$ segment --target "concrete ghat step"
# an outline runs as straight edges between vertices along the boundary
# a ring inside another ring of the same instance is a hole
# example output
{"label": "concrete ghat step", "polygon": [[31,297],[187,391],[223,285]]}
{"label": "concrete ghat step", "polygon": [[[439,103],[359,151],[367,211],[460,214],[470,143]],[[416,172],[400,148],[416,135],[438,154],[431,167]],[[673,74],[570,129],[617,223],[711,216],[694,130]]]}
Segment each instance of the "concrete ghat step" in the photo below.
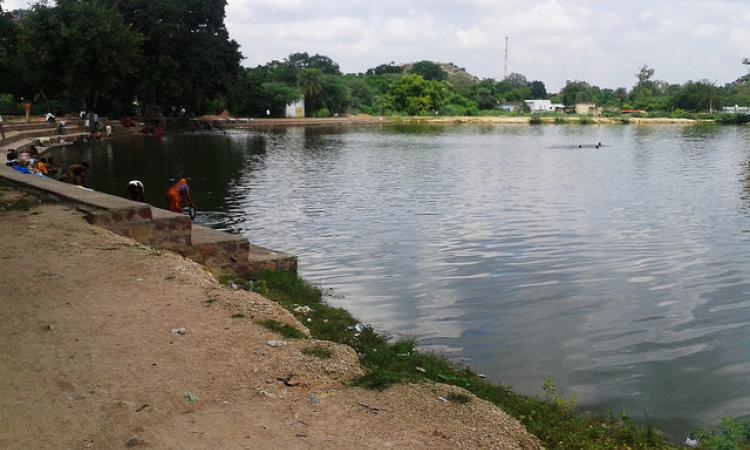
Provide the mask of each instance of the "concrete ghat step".
{"label": "concrete ghat step", "polygon": [[249,275],[248,255],[249,243],[242,237],[219,231],[199,225],[192,225],[191,246],[181,251],[185,256],[207,267],[216,274],[223,275]]}
{"label": "concrete ghat step", "polygon": [[193,225],[191,241],[192,241],[192,254],[185,255],[219,273],[226,275],[235,274],[250,276],[257,274],[265,270],[278,270],[297,271],[297,258],[282,252],[275,251],[251,244],[243,237],[197,225]]}
{"label": "concrete ghat step", "polygon": [[283,270],[297,273],[298,258],[283,252],[276,251],[255,245],[250,243],[248,259],[251,273],[259,273],[268,270],[274,271],[279,270]]}

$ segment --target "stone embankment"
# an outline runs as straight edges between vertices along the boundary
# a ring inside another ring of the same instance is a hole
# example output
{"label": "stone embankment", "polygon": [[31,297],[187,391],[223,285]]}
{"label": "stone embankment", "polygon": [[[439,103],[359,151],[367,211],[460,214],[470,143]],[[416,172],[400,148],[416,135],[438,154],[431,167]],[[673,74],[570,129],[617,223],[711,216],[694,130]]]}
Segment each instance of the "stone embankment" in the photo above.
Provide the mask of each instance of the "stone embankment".
{"label": "stone embankment", "polygon": [[89,223],[105,228],[154,248],[173,250],[205,266],[217,275],[229,275],[248,276],[264,270],[287,270],[297,272],[297,257],[250,244],[245,238],[193,224],[188,216],[153,207],[149,205],[63,183],[49,178],[22,174],[4,166],[0,169],[0,182],[37,195],[42,198],[72,205],[84,214]]}

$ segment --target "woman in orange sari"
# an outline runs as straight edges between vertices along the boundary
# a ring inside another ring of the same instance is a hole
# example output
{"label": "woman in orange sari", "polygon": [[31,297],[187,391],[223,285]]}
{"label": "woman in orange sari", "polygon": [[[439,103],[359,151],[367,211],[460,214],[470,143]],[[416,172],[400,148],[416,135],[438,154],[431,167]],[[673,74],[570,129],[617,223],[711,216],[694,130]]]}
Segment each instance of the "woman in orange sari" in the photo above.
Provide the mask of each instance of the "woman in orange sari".
{"label": "woman in orange sari", "polygon": [[182,178],[175,184],[166,191],[165,196],[167,203],[167,208],[171,211],[178,213],[182,213],[182,206],[183,202],[194,209],[196,209],[192,199],[189,186],[186,179]]}

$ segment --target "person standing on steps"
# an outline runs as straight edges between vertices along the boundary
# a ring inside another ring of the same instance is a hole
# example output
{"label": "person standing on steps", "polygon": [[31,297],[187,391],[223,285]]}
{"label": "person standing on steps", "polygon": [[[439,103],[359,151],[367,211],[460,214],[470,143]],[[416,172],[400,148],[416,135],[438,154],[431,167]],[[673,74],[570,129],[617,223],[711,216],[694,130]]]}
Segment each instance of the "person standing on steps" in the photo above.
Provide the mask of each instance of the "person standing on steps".
{"label": "person standing on steps", "polygon": [[22,104],[25,115],[26,123],[30,122],[31,111],[32,109],[32,104],[31,100],[27,100],[25,101],[22,97]]}

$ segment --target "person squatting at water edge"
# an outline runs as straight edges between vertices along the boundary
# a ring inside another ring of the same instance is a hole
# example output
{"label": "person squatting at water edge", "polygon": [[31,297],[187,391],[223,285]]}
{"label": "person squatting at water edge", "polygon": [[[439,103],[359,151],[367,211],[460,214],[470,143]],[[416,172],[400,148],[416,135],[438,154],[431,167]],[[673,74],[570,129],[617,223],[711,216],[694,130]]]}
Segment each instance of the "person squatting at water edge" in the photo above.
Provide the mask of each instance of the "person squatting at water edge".
{"label": "person squatting at water edge", "polygon": [[128,183],[127,189],[131,199],[138,202],[145,202],[145,190],[144,186],[142,182],[138,180],[133,180]]}
{"label": "person squatting at water edge", "polygon": [[187,206],[195,210],[195,206],[193,202],[188,183],[185,178],[182,178],[166,191],[165,195],[168,210],[178,213],[182,212],[183,203]]}

